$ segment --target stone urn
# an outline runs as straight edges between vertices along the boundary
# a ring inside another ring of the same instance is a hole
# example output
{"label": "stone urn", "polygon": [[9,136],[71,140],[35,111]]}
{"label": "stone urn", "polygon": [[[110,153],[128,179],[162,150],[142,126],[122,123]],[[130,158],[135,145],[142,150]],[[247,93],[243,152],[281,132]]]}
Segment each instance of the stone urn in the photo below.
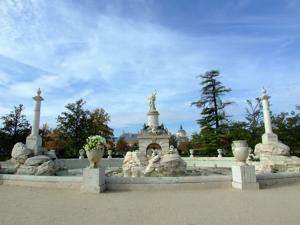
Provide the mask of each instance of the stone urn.
{"label": "stone urn", "polygon": [[192,149],[189,150],[190,154],[190,158],[193,158],[194,157],[193,153],[194,155],[194,150]]}
{"label": "stone urn", "polygon": [[84,159],[85,150],[84,149],[80,149],[79,152],[79,156],[80,154],[79,159]]}
{"label": "stone urn", "polygon": [[112,157],[112,150],[107,150],[108,154],[108,157],[106,158],[111,159]]}
{"label": "stone urn", "polygon": [[91,150],[87,151],[86,152],[87,157],[90,163],[90,168],[98,168],[98,165],[102,158],[104,153],[104,146],[100,146],[96,148]]}
{"label": "stone urn", "polygon": [[218,158],[222,158],[222,156],[223,150],[221,149],[217,149],[218,154]]}
{"label": "stone urn", "polygon": [[233,141],[232,146],[232,150],[233,154],[237,161],[243,164],[246,164],[246,161],[249,155],[249,147],[246,140],[240,140],[236,141]]}

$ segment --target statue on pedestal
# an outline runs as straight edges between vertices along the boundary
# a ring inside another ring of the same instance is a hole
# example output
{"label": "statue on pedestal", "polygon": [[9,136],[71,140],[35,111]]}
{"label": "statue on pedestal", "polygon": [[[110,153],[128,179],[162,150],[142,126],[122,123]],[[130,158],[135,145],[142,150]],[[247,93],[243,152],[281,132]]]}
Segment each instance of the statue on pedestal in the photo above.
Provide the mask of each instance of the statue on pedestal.
{"label": "statue on pedestal", "polygon": [[156,94],[157,94],[155,90],[155,93],[148,97],[149,102],[149,106],[150,110],[148,111],[156,111],[155,100],[156,102]]}

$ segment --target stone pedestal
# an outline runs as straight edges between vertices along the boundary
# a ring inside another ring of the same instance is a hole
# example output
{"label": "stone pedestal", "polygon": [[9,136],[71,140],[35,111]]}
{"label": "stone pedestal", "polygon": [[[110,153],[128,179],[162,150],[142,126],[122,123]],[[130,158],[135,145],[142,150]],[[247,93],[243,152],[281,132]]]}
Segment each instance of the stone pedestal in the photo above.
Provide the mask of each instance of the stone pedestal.
{"label": "stone pedestal", "polygon": [[250,165],[238,165],[236,166],[232,166],[232,187],[236,189],[245,190],[254,189],[259,189],[259,185],[256,180],[255,167]]}
{"label": "stone pedestal", "polygon": [[262,144],[277,144],[278,142],[278,136],[276,134],[272,133],[266,133],[262,135]]}
{"label": "stone pedestal", "polygon": [[98,193],[98,194],[105,191],[106,187],[105,182],[105,168],[103,167],[99,167],[101,168],[85,168],[83,171],[83,183],[81,187],[81,192],[84,193]]}
{"label": "stone pedestal", "polygon": [[33,152],[35,156],[40,155],[43,153],[42,150],[42,138],[38,135],[29,135],[26,139],[26,147],[32,150],[33,150]]}
{"label": "stone pedestal", "polygon": [[156,111],[149,111],[147,115],[148,117],[148,126],[152,128],[155,128],[159,126],[159,112],[155,110]]}

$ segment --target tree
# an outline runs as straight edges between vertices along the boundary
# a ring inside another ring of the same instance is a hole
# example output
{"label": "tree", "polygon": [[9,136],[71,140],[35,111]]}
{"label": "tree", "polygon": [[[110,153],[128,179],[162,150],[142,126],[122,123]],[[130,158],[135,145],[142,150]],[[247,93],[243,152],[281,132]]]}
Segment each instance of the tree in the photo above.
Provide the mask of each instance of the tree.
{"label": "tree", "polygon": [[65,145],[66,147],[66,142],[60,137],[60,133],[57,130],[53,129],[55,130],[51,130],[50,134],[47,137],[45,141],[45,147],[50,150],[53,149],[55,149],[57,155],[62,156],[68,155],[67,153],[66,155]]}
{"label": "tree", "polygon": [[51,130],[48,125],[47,123],[45,124],[43,124],[41,129],[39,129],[39,135],[41,136],[42,140],[42,145],[45,146],[45,144],[48,139],[50,134],[51,134]]}
{"label": "tree", "polygon": [[72,156],[73,157],[77,156],[79,150],[84,144],[88,136],[89,136],[88,131],[88,127],[89,123],[88,121],[90,112],[84,109],[83,107],[86,102],[82,98],[74,103],[67,104],[66,107],[67,111],[61,113],[61,114],[57,119],[58,127],[57,125],[57,130],[61,139],[65,141],[66,145],[66,152],[68,157]]}
{"label": "tree", "polygon": [[223,101],[222,98],[225,94],[231,91],[231,89],[225,87],[218,79],[220,75],[218,70],[212,70],[207,72],[203,75],[198,76],[201,80],[201,98],[197,101],[193,102],[192,104],[201,109],[200,116],[201,114],[201,118],[197,121],[201,128],[201,131],[199,135],[192,135],[191,145],[196,147],[197,145],[202,153],[205,152],[210,155],[215,155],[218,148],[224,148],[224,145],[228,146],[228,141],[225,134],[225,128],[228,128],[228,116],[225,112],[225,107],[233,103],[228,101]]}
{"label": "tree", "polygon": [[190,145],[188,141],[186,142],[180,142],[177,147],[178,150],[180,151],[181,155],[186,154],[188,154],[189,153]]}
{"label": "tree", "polygon": [[107,125],[110,119],[109,115],[106,113],[104,109],[96,109],[92,112],[84,108],[85,102],[82,98],[74,103],[67,104],[66,107],[67,111],[61,113],[61,114],[57,119],[57,130],[59,137],[64,143],[64,148],[61,152],[67,157],[77,157],[79,151],[85,143],[87,138],[92,135],[101,135],[107,139],[111,139],[113,134],[113,130]]}
{"label": "tree", "polygon": [[225,113],[225,107],[233,103],[231,102],[223,102],[221,98],[222,96],[231,91],[232,90],[223,86],[221,82],[217,80],[220,74],[218,70],[212,70],[202,75],[197,76],[202,79],[200,85],[202,86],[201,93],[201,98],[197,101],[193,102],[192,104],[201,109],[201,118],[197,121],[200,126],[204,127],[208,126],[213,128],[218,129],[222,123],[229,117]]}
{"label": "tree", "polygon": [[250,135],[249,139],[246,140],[248,140],[248,144],[253,148],[256,144],[260,142],[264,127],[263,122],[262,107],[261,102],[259,98],[255,98],[255,103],[252,102],[252,100],[247,100],[247,104],[248,106],[246,109],[246,118],[245,116],[246,122],[246,129],[249,131]]}
{"label": "tree", "polygon": [[300,128],[300,114],[293,111],[290,113],[285,113],[283,112],[277,115],[273,116],[272,120],[274,133],[276,133],[279,137],[282,142],[286,144],[290,147],[292,152],[297,152],[299,155],[300,151],[300,142],[299,138]]}
{"label": "tree", "polygon": [[110,116],[106,113],[104,109],[100,108],[102,109],[97,108],[92,112],[90,114],[89,123],[90,121],[89,128],[89,133],[94,134],[98,134],[106,138],[107,140],[112,138],[113,134],[113,129],[108,126],[108,122],[110,121]]}
{"label": "tree", "polygon": [[130,149],[130,148],[124,137],[120,137],[117,141],[116,146],[116,150],[119,154],[120,153],[125,156],[126,154]]}
{"label": "tree", "polygon": [[1,118],[3,121],[3,126],[2,131],[3,131],[9,135],[14,138],[21,137],[22,137],[25,135],[27,135],[30,130],[30,126],[28,120],[27,120],[25,115],[22,114],[22,113],[24,109],[22,104],[18,105],[20,106],[14,106],[14,110],[5,116],[1,117]]}
{"label": "tree", "polygon": [[10,112],[10,113],[0,118],[3,120],[3,126],[1,130],[1,136],[0,147],[5,154],[9,154],[14,144],[18,142],[25,142],[27,135],[29,135],[30,131],[30,126],[28,120],[27,120],[25,115],[23,115],[23,111],[24,109],[22,104],[18,105],[20,106],[14,106],[14,110]]}

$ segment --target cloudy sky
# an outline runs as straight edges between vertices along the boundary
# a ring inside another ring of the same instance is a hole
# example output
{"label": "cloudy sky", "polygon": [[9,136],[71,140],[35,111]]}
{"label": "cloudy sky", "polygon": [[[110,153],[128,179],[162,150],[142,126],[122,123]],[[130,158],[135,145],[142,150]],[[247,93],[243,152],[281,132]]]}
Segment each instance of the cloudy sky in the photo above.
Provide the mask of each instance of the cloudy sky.
{"label": "cloudy sky", "polygon": [[228,87],[232,88],[232,92],[226,97],[236,103],[227,110],[236,119],[241,119],[245,116],[246,99],[252,99],[259,95],[263,85],[272,97],[273,112],[291,111],[300,100],[300,0],[212,0],[208,1],[154,0],[111,0],[107,1],[93,0],[0,0],[0,116],[6,114],[16,105],[22,103],[25,107],[25,112],[31,122],[33,106],[31,97],[35,95],[37,88],[41,88],[45,99],[43,103],[41,123],[48,123],[52,127],[56,127],[56,117],[63,111],[66,104],[84,97],[90,110],[102,106],[111,116],[111,124],[117,136],[123,131],[136,132],[146,120],[146,113],[148,109],[147,97],[157,89],[157,107],[161,114],[160,119],[171,131],[175,132],[181,124],[190,133],[200,130],[195,122],[200,112],[189,104],[200,96],[198,75],[212,69],[219,69],[222,75],[221,80]]}

